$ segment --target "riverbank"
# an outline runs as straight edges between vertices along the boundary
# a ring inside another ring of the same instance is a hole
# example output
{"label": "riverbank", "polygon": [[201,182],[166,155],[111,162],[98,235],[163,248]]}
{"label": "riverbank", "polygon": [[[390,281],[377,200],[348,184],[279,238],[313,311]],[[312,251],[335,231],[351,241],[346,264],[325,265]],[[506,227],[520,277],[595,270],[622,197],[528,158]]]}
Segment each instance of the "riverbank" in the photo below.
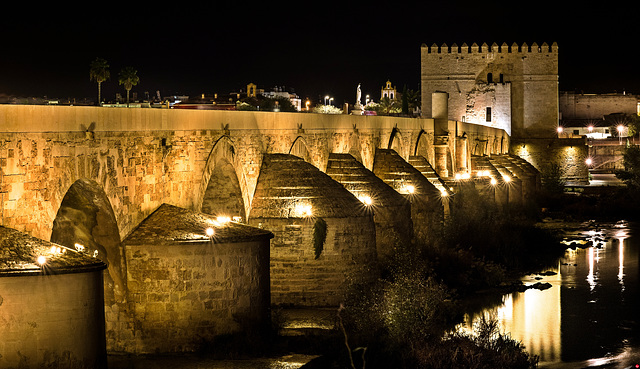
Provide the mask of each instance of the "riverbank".
{"label": "riverbank", "polygon": [[[545,260],[555,260],[569,246],[559,234],[573,234],[570,241],[583,240],[577,247],[588,247],[588,240],[578,234],[584,229],[597,230],[606,224],[594,220],[598,209],[605,207],[611,208],[614,204],[593,203],[609,201],[610,196],[599,196],[595,201],[593,196],[566,194],[537,217],[529,217],[523,209],[509,209],[509,213],[499,213],[494,207],[468,207],[458,214],[457,223],[446,231],[438,243],[428,245],[416,242],[399,248],[398,256],[376,284],[354,288],[341,314],[345,325],[340,326],[336,307],[324,309],[273,309],[275,333],[260,339],[241,337],[230,338],[220,346],[214,345],[198,354],[169,357],[110,357],[110,369],[145,369],[159,366],[178,369],[208,368],[212,369],[351,368],[346,342],[352,351],[355,367],[380,368],[385,367],[410,368],[440,360],[444,363],[457,352],[461,360],[483,356],[489,368],[505,359],[492,356],[495,352],[468,338],[449,336],[449,340],[440,345],[442,336],[459,322],[464,313],[479,312],[488,305],[498,306],[506,293],[527,289],[546,289],[532,274],[529,282],[523,284],[522,277],[533,272],[545,273]],[[502,339],[501,344],[509,348],[511,354],[520,358],[519,367],[533,367],[529,356],[517,342]],[[563,212],[561,207],[567,205],[572,209],[591,209],[584,212]]]}

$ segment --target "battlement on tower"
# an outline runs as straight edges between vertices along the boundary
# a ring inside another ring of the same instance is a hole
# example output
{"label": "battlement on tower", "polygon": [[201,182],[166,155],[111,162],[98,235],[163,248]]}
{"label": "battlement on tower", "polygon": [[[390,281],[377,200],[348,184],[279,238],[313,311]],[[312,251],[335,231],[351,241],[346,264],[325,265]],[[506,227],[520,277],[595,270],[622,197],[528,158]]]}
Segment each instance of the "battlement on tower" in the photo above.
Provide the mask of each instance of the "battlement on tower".
{"label": "battlement on tower", "polygon": [[479,45],[475,42],[470,46],[465,43],[459,46],[455,43],[450,46],[445,43],[439,46],[435,43],[430,46],[424,44],[420,47],[428,53],[439,54],[462,54],[485,53],[503,53],[514,54],[519,53],[523,54],[542,53],[558,53],[558,46],[556,42],[554,42],[550,45],[545,42],[541,45],[539,45],[535,42],[530,45],[525,42],[520,45],[514,42],[513,44],[509,45],[503,42],[500,46],[494,42],[490,46],[486,43]]}

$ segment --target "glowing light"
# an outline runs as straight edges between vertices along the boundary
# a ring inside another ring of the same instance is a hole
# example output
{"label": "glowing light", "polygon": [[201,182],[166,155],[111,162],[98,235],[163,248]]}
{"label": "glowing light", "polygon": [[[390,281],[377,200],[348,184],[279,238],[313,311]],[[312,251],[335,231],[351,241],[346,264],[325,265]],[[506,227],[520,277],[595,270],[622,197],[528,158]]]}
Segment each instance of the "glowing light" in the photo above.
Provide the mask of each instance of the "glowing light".
{"label": "glowing light", "polygon": [[38,264],[42,266],[42,265],[46,264],[47,260],[45,256],[39,255],[41,256],[38,256],[36,261],[37,261]]}
{"label": "glowing light", "polygon": [[440,192],[441,192],[441,196],[443,197],[447,197],[449,195],[447,191],[445,189],[441,189]]}
{"label": "glowing light", "polygon": [[624,240],[623,238],[619,238],[619,252],[618,259],[619,263],[618,276],[619,283],[621,286],[623,292],[625,290],[624,279],[625,274],[624,273]]}
{"label": "glowing light", "polygon": [[74,244],[75,249],[79,252],[83,252],[85,249],[84,245],[77,243]]}
{"label": "glowing light", "polygon": [[593,132],[594,127],[591,125],[587,127],[588,132]]}
{"label": "glowing light", "polygon": [[507,175],[503,175],[503,178],[504,182],[509,183],[511,181],[511,177]]}
{"label": "glowing light", "polygon": [[294,210],[294,213],[298,216],[307,217],[311,217],[313,212],[312,211],[312,206],[303,204],[297,204]]}
{"label": "glowing light", "polygon": [[563,127],[562,126],[558,126],[557,128],[557,132],[560,133],[564,132],[563,131]]}
{"label": "glowing light", "polygon": [[237,223],[241,223],[242,221],[242,217],[240,216],[234,216],[233,219],[233,221]]}
{"label": "glowing light", "polygon": [[497,181],[496,179],[492,177],[490,181],[491,185],[495,185],[493,186],[497,185]]}
{"label": "glowing light", "polygon": [[93,255],[94,259],[95,258],[97,257],[99,253],[98,250],[94,250]]}
{"label": "glowing light", "polygon": [[592,166],[592,160],[591,158],[587,158],[585,161],[586,165],[590,166],[591,164]]}
{"label": "glowing light", "polygon": [[408,192],[406,193],[413,194],[415,191],[415,187],[412,185],[408,185],[404,187],[406,188],[404,189]]}
{"label": "glowing light", "polygon": [[589,271],[586,279],[590,287],[591,292],[595,289],[596,285],[596,281],[597,277],[595,276],[594,271],[595,263],[596,263],[598,259],[595,255],[595,251],[593,247],[588,248],[588,259]]}
{"label": "glowing light", "polygon": [[216,219],[217,222],[223,225],[227,224],[227,223],[231,222],[231,218],[228,216],[218,216]]}
{"label": "glowing light", "polygon": [[460,180],[462,177],[460,173],[456,173],[455,176],[455,180]]}
{"label": "glowing light", "polygon": [[214,234],[215,232],[213,228],[210,227],[205,230],[206,235],[211,238]]}
{"label": "glowing light", "polygon": [[620,133],[622,133],[624,130],[624,126],[622,125],[618,125],[617,127],[617,131]]}
{"label": "glowing light", "polygon": [[357,198],[362,202],[362,203],[368,206],[372,205],[372,200],[370,196],[362,195]]}

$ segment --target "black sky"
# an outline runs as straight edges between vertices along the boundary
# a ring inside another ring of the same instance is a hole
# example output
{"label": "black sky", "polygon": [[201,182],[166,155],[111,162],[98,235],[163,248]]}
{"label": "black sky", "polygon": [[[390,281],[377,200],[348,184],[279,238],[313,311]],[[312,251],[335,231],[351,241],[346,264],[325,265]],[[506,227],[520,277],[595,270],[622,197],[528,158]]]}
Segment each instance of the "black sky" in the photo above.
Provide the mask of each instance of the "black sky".
{"label": "black sky", "polygon": [[558,43],[560,56],[560,89],[599,93],[621,91],[640,94],[640,79],[636,70],[634,16],[638,6],[603,4],[594,6],[581,2],[448,2],[444,5],[426,1],[420,3],[388,2],[380,6],[369,2],[329,2],[302,4],[284,2],[236,3],[232,5],[210,2],[204,4],[175,2],[166,4],[87,4],[75,6],[19,4],[0,25],[0,93],[24,96],[95,98],[97,87],[89,78],[89,63],[99,55],[110,62],[111,79],[104,84],[104,95],[108,97],[125,90],[117,84],[117,74],[122,67],[131,65],[138,70],[140,84],[133,89],[139,93],[160,91],[162,95],[179,94],[223,93],[245,88],[251,82],[268,89],[276,85],[293,88],[301,97],[314,99],[329,94],[338,102],[354,102],[356,86],[362,84],[363,93],[378,97],[380,89],[388,79],[399,88],[419,89],[420,44],[444,43]]}

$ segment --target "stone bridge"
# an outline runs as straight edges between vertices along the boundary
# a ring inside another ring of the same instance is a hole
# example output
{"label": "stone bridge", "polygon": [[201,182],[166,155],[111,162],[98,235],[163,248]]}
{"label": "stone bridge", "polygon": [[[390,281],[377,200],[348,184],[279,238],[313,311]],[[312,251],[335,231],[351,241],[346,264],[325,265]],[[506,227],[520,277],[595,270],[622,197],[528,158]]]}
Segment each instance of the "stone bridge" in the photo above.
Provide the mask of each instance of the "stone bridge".
{"label": "stone bridge", "polygon": [[[65,196],[78,180],[87,180],[88,190],[101,193],[112,210],[119,237],[123,238],[163,202],[198,211],[222,206],[232,216],[240,216],[244,220],[251,218],[252,203],[264,155],[273,153],[290,154],[300,157],[325,173],[332,153],[350,154],[367,169],[373,170],[377,149],[392,149],[407,162],[412,157],[422,157],[431,164],[443,162],[451,177],[456,172],[471,172],[471,155],[494,155],[508,153],[509,137],[503,130],[459,122],[448,122],[449,137],[444,154],[437,152],[438,143],[434,143],[434,119],[289,113],[76,107],[0,105],[0,220],[2,225],[20,230],[42,239],[50,238],[54,221]],[[436,155],[446,155],[449,159],[444,161]]]}
{"label": "stone bridge", "polygon": [[[459,181],[470,181],[500,203],[519,202],[540,183],[536,169],[509,153],[509,136],[501,129],[440,119],[232,111],[0,105],[0,224],[45,240],[71,247],[80,244],[109,264],[105,277],[105,300],[108,349],[118,351],[150,352],[155,349],[140,343],[128,347],[140,328],[131,321],[148,319],[151,309],[131,294],[132,286],[142,283],[128,267],[145,268],[136,258],[144,254],[128,237],[163,204],[237,221],[273,232],[270,255],[271,303],[322,306],[338,304],[343,285],[354,278],[372,276],[375,262],[389,255],[395,242],[415,236],[428,239],[445,220]],[[144,277],[147,282],[167,273]],[[207,301],[197,301],[211,308],[210,296]]]}

